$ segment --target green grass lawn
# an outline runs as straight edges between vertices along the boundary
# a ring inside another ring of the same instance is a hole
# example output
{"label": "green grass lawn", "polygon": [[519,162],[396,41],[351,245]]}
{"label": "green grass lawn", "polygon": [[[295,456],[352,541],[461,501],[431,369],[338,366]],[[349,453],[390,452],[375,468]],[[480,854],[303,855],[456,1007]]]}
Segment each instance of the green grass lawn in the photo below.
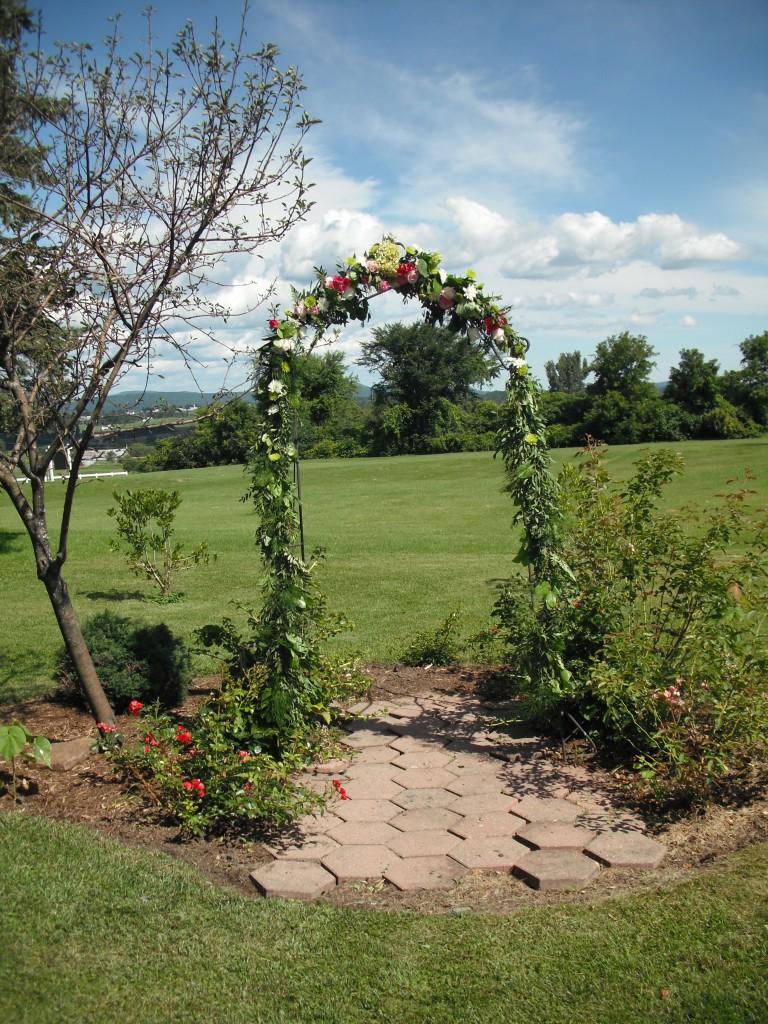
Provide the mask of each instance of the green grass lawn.
{"label": "green grass lawn", "polygon": [[[496,580],[510,573],[516,544],[510,529],[511,503],[503,491],[503,466],[486,453],[306,462],[302,466],[307,546],[323,545],[329,557],[321,578],[332,609],[345,611],[357,629],[337,640],[338,649],[372,660],[396,660],[416,632],[433,627],[458,607],[467,634],[487,625]],[[189,637],[200,625],[239,615],[232,603],[259,604],[260,567],[253,541],[254,515],[239,499],[247,483],[239,466],[85,481],[79,489],[65,574],[81,619],[107,608],[151,622],[163,621]],[[42,585],[35,578],[31,546],[10,503],[4,495],[0,499],[0,700],[48,692],[59,639],[55,621]],[[206,538],[218,561],[191,571],[180,584],[186,595],[179,603],[162,606],[149,599],[150,587],[130,575],[121,558],[108,549],[115,522],[106,515],[114,490],[146,487],[179,488],[184,499],[177,518],[179,539],[192,545]],[[728,480],[748,465],[758,476],[757,489],[767,495],[768,438],[733,442],[689,442],[674,446],[686,456],[687,473],[668,490],[670,507],[708,504]],[[620,478],[644,448],[625,446],[609,450],[608,465]],[[49,489],[52,524],[60,508],[64,489],[59,483]],[[557,464],[574,457],[573,449],[555,452]],[[211,666],[201,657],[198,670]]]}
{"label": "green grass lawn", "polygon": [[76,826],[19,814],[0,815],[0,865],[3,935],[0,945],[0,1019],[26,1024],[103,1024],[135,1020],[151,1024],[371,1024],[396,1021],[405,1024],[677,1024],[764,1024],[768,1017],[768,846],[761,845],[728,857],[716,869],[678,887],[591,905],[554,905],[528,909],[512,916],[353,912],[322,905],[248,900],[205,883],[189,868],[164,856],[125,848]]}

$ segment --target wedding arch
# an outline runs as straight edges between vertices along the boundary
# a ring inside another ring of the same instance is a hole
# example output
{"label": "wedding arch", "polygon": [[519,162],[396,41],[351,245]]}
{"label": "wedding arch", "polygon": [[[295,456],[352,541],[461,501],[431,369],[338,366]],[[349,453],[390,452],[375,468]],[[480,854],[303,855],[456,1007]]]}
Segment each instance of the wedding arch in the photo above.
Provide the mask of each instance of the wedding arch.
{"label": "wedding arch", "polygon": [[368,321],[371,301],[388,290],[421,304],[427,321],[464,335],[493,358],[508,375],[497,444],[507,472],[507,489],[514,504],[513,523],[522,526],[522,539],[516,560],[528,568],[532,595],[554,610],[570,573],[559,554],[557,487],[551,472],[537,392],[526,358],[529,343],[508,323],[509,308],[499,304],[499,297],[488,295],[472,270],[462,275],[447,273],[439,253],[418,250],[388,237],[370,246],[362,258],[351,256],[331,274],[317,267],[314,283],[304,292],[293,290],[291,307],[275,312],[268,322],[268,334],[256,355],[254,395],[261,418],[260,434],[251,459],[251,495],[259,518],[257,538],[266,569],[263,607],[259,617],[260,648],[267,653],[268,684],[261,698],[265,717],[283,725],[312,699],[312,629],[319,596],[312,574],[314,566],[298,554],[300,508],[293,469],[296,453],[293,427],[299,397],[295,360],[298,353],[312,348],[330,328]]}

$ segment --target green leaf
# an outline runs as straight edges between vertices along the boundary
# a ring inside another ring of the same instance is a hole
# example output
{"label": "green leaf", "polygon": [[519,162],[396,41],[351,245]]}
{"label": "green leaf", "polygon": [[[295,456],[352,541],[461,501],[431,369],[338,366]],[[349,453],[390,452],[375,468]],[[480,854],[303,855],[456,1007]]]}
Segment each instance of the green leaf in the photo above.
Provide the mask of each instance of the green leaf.
{"label": "green leaf", "polygon": [[31,756],[37,764],[43,764],[50,769],[51,766],[51,746],[50,742],[47,738],[38,736],[32,741]]}
{"label": "green leaf", "polygon": [[421,258],[416,261],[416,267],[419,273],[423,277],[427,277],[429,273],[429,269],[427,263]]}
{"label": "green leaf", "polygon": [[0,726],[0,757],[10,761],[21,753],[26,745],[28,735],[24,727],[18,724]]}

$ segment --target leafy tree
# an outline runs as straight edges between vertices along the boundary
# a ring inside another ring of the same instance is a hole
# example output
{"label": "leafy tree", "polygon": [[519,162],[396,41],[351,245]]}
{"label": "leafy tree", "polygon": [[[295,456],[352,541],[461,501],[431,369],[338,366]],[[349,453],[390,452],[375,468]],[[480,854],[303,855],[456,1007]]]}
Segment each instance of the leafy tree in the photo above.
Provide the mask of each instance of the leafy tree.
{"label": "leafy tree", "polygon": [[436,433],[446,414],[445,401],[454,405],[469,404],[473,401],[472,386],[489,381],[498,369],[467,337],[433,325],[396,323],[373,329],[372,340],[363,343],[360,364],[376,371],[382,379],[372,387],[372,428],[374,449],[390,453],[430,451],[428,439]]}
{"label": "leafy tree", "polygon": [[583,391],[585,387],[585,380],[590,371],[590,367],[586,359],[582,358],[579,350],[569,353],[561,353],[556,362],[550,360],[545,363],[545,368],[550,392],[576,393]]}
{"label": "leafy tree", "polygon": [[653,357],[657,354],[644,335],[634,336],[625,331],[617,335],[611,336],[598,344],[590,368],[595,376],[595,382],[589,386],[589,391],[596,395],[603,395],[609,392],[615,392],[627,398],[631,398],[643,393],[648,394],[652,389],[648,379],[655,362]]}
{"label": "leafy tree", "polygon": [[[183,329],[225,312],[214,299],[215,268],[229,252],[249,253],[282,237],[307,208],[302,141],[311,123],[300,107],[301,80],[295,69],[280,70],[275,47],[267,44],[253,54],[246,51],[244,20],[236,40],[228,45],[216,31],[202,43],[189,21],[166,52],[158,50],[149,22],[146,48],[123,58],[116,29],[99,58],[86,46],[64,45],[47,57],[27,47],[23,34],[30,22],[24,8],[4,0],[2,27],[6,49],[2,71],[2,238],[0,242],[0,393],[4,398],[3,417],[15,439],[0,456],[0,483],[24,524],[34,551],[37,576],[44,584],[94,716],[108,722],[114,719],[80,628],[63,576],[78,472],[110,392],[131,367],[149,371],[159,343],[168,341],[188,360]],[[65,489],[57,541],[46,505],[45,474],[61,444],[71,447],[73,468]]]}
{"label": "leafy tree", "polygon": [[297,356],[296,367],[300,397],[298,414],[300,451],[312,450],[312,446],[324,441],[349,442],[359,447],[364,423],[363,411],[355,400],[358,384],[357,379],[347,373],[342,352],[326,352],[322,354],[314,353],[303,353]]}
{"label": "leafy tree", "polygon": [[713,408],[718,394],[718,377],[719,365],[717,360],[706,360],[703,354],[696,348],[680,350],[680,363],[670,370],[669,380],[663,395],[664,400],[674,402],[680,409],[693,414],[701,414]]}
{"label": "leafy tree", "polygon": [[763,427],[768,426],[768,330],[760,335],[750,335],[740,344],[742,369],[740,373],[739,386],[737,390],[738,402],[752,419]]}

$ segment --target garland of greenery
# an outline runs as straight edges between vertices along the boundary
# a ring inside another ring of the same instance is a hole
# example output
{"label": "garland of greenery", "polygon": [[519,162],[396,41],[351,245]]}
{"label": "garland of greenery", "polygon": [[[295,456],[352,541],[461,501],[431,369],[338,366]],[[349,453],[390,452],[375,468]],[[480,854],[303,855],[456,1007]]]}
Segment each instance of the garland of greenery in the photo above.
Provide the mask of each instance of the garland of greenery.
{"label": "garland of greenery", "polygon": [[266,722],[283,729],[306,710],[312,687],[310,668],[315,659],[314,616],[318,595],[312,576],[314,566],[298,557],[299,519],[293,467],[297,455],[292,434],[299,394],[294,360],[298,349],[316,344],[329,327],[368,321],[370,300],[390,290],[421,303],[427,321],[467,335],[508,370],[507,401],[498,443],[508,475],[508,490],[515,504],[514,523],[523,525],[522,545],[516,559],[528,567],[533,594],[553,608],[570,574],[559,555],[557,486],[550,473],[543,425],[538,407],[537,389],[525,359],[528,343],[514,331],[508,320],[509,307],[498,305],[499,297],[486,295],[472,270],[462,276],[449,274],[441,267],[441,254],[405,247],[390,237],[372,245],[361,261],[353,255],[331,275],[317,267],[315,283],[305,292],[293,291],[293,306],[268,321],[269,333],[256,356],[255,395],[263,426],[250,463],[252,482],[250,492],[260,521],[256,536],[266,568],[263,609],[260,615],[260,648],[265,655],[268,683],[261,697]]}

